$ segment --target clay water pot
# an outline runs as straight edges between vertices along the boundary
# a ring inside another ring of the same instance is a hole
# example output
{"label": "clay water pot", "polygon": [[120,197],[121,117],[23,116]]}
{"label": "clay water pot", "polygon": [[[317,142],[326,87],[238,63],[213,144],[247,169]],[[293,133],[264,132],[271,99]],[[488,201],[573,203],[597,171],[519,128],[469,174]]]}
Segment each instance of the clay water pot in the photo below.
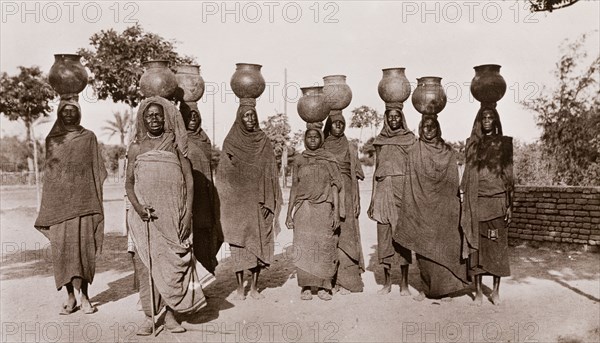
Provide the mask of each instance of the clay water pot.
{"label": "clay water pot", "polygon": [[203,79],[200,74],[200,65],[179,65],[175,74],[176,79],[178,84],[177,95],[176,97],[186,102],[197,102],[203,96],[205,89],[205,84]]}
{"label": "clay water pot", "polygon": [[330,111],[330,110],[325,101],[325,97],[323,94],[323,87],[305,87],[300,89],[303,94],[297,104],[297,111],[302,120],[309,123],[321,122],[326,119]]}
{"label": "clay water pot", "polygon": [[50,70],[49,75],[49,83],[56,92],[61,95],[72,94],[77,94],[83,91],[88,82],[88,73],[80,61],[81,56],[76,54],[55,54],[55,61]]}
{"label": "clay water pot", "polygon": [[405,74],[405,68],[388,68],[386,69],[382,69],[383,75],[378,85],[378,92],[381,99],[387,103],[394,103],[398,102],[402,103],[409,98],[411,91],[410,83]]}
{"label": "clay water pot", "polygon": [[350,88],[346,83],[346,75],[331,75],[323,77],[324,83],[323,89],[323,93],[325,97],[325,101],[330,110],[342,110],[347,107],[350,103],[352,99],[352,92]]}
{"label": "clay water pot", "polygon": [[178,86],[177,80],[174,73],[169,68],[169,61],[163,60],[150,60],[143,63],[145,70],[139,81],[140,90],[145,97],[160,96],[169,99],[174,93]]}
{"label": "clay water pot", "polygon": [[507,87],[505,80],[500,74],[501,65],[489,64],[474,67],[475,75],[471,83],[470,90],[476,100],[485,103],[494,103],[500,100],[505,94]]}
{"label": "clay water pot", "polygon": [[418,112],[422,114],[431,114],[436,115],[444,109],[447,102],[447,98],[444,90],[441,84],[441,77],[436,77],[430,76],[417,79],[418,86],[413,93],[412,100],[413,105]]}
{"label": "clay water pot", "polygon": [[262,65],[242,63],[236,63],[236,70],[232,76],[230,83],[230,85],[235,95],[240,98],[257,98],[264,92],[266,85],[265,81],[261,73],[261,69]]}

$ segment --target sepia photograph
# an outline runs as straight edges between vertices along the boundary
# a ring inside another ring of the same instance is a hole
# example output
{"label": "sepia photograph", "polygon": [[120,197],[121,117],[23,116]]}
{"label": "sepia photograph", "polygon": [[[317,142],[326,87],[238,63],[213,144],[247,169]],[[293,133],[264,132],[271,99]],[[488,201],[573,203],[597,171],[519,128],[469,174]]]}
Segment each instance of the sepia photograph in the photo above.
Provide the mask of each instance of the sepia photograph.
{"label": "sepia photograph", "polygon": [[200,1],[186,0],[0,1],[0,342],[402,342],[600,343],[600,0],[390,0]]}

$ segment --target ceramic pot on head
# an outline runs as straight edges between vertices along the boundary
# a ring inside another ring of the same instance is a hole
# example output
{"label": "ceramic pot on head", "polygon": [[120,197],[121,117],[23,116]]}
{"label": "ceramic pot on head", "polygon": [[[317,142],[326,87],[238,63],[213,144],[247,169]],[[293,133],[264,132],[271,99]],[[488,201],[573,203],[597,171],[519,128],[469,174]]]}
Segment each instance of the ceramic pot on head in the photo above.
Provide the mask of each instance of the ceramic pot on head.
{"label": "ceramic pot on head", "polygon": [[383,70],[383,75],[378,85],[378,92],[381,99],[387,103],[402,103],[409,98],[411,91],[410,83],[405,74],[405,68],[388,68]]}
{"label": "ceramic pot on head", "polygon": [[500,74],[501,65],[489,64],[474,67],[475,75],[471,83],[470,89],[475,99],[483,103],[494,103],[500,100],[505,94],[507,87],[505,80]]}
{"label": "ceramic pot on head", "polygon": [[303,87],[301,90],[303,94],[297,104],[297,110],[300,117],[307,123],[312,123],[321,122],[326,119],[329,113],[330,109],[327,105],[323,93],[323,87]]}
{"label": "ceramic pot on head", "polygon": [[75,95],[83,91],[88,82],[88,73],[80,61],[81,56],[76,54],[55,54],[55,61],[49,72],[49,83],[56,92],[61,95]]}
{"label": "ceramic pot on head", "polygon": [[436,115],[444,109],[447,102],[447,98],[444,90],[441,84],[441,77],[436,77],[430,76],[417,79],[418,86],[413,93],[412,100],[413,105],[418,112],[422,114],[429,114]]}
{"label": "ceramic pot on head", "polygon": [[205,90],[205,84],[203,79],[200,74],[200,65],[178,65],[175,76],[178,83],[177,98],[181,99],[185,102],[195,102],[201,99]]}
{"label": "ceramic pot on head", "polygon": [[352,99],[352,92],[350,88],[346,83],[346,75],[331,75],[323,77],[324,83],[323,90],[323,94],[325,97],[325,101],[330,110],[342,110],[347,107],[350,103]]}
{"label": "ceramic pot on head", "polygon": [[168,99],[174,94],[178,86],[177,80],[174,73],[169,68],[169,61],[163,60],[150,60],[143,63],[145,70],[139,81],[140,90],[145,97],[160,96]]}
{"label": "ceramic pot on head", "polygon": [[264,92],[266,85],[265,81],[261,73],[261,69],[262,65],[243,63],[236,63],[236,70],[232,76],[230,83],[230,85],[235,95],[239,98],[257,98]]}

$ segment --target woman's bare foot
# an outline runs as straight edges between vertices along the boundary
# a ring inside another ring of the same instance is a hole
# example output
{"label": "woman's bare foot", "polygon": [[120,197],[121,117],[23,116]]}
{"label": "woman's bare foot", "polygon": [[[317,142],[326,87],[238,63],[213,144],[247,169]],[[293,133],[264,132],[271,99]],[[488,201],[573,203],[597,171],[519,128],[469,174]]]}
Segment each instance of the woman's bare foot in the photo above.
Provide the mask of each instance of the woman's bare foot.
{"label": "woman's bare foot", "polygon": [[491,299],[490,299],[493,304],[496,305],[496,306],[501,304],[501,302],[500,297],[498,292],[492,292],[491,297]]}
{"label": "woman's bare foot", "polygon": [[409,287],[404,287],[400,286],[400,295],[403,296],[410,296],[411,294],[408,288]]}
{"label": "woman's bare foot", "polygon": [[81,300],[81,307],[82,311],[86,314],[92,314],[98,311],[97,310],[91,303],[88,297],[82,295]]}
{"label": "woman's bare foot", "polygon": [[175,315],[175,314],[172,309],[168,308],[167,308],[164,321],[165,325],[165,327],[169,332],[174,333],[182,333],[186,331],[186,329],[180,325],[180,323],[176,320]]}
{"label": "woman's bare foot", "polygon": [[448,302],[446,303],[451,302],[454,300],[450,297],[445,297],[440,300],[443,302]]}
{"label": "woman's bare foot", "polygon": [[72,297],[69,296],[67,300],[63,303],[61,309],[59,313],[61,315],[68,315],[78,310],[77,302],[74,296]]}
{"label": "woman's bare foot", "polygon": [[425,292],[419,292],[419,294],[418,295],[413,297],[413,300],[418,301],[422,301],[426,299],[426,297],[424,293]]}
{"label": "woman's bare foot", "polygon": [[233,297],[234,300],[245,300],[246,298],[245,293],[243,288],[240,290],[241,289],[237,289]]}
{"label": "woman's bare foot", "polygon": [[385,285],[379,290],[378,290],[377,294],[380,295],[385,295],[390,293],[391,291],[391,285]]}
{"label": "woman's bare foot", "polygon": [[148,336],[152,334],[152,332],[154,324],[151,317],[146,317],[144,321],[139,327],[137,333],[136,331],[136,335],[141,336]]}
{"label": "woman's bare foot", "polygon": [[312,300],[313,296],[312,297],[312,292],[310,287],[303,287],[301,293],[301,300]]}
{"label": "woman's bare foot", "polygon": [[320,288],[317,294],[319,298],[323,300],[328,301],[332,299],[332,295],[329,292],[329,291],[323,288]]}
{"label": "woman's bare foot", "polygon": [[347,289],[343,287],[341,287],[340,285],[339,290],[340,295],[348,295],[352,293]]}
{"label": "woman's bare foot", "polygon": [[251,289],[249,293],[249,296],[254,299],[256,300],[260,300],[265,298],[265,296],[261,294],[256,290],[255,289]]}
{"label": "woman's bare foot", "polygon": [[471,306],[475,306],[480,307],[482,304],[483,298],[482,294],[477,294],[474,300],[472,304],[471,302]]}

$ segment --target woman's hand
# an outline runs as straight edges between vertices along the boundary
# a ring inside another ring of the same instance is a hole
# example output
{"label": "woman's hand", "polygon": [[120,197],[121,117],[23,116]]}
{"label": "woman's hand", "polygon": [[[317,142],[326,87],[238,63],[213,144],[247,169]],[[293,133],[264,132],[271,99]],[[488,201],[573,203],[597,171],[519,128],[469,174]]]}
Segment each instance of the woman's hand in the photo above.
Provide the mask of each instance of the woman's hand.
{"label": "woman's hand", "polygon": [[337,207],[333,209],[333,214],[332,227],[334,230],[338,228],[340,223],[339,209]]}
{"label": "woman's hand", "polygon": [[263,206],[261,208],[262,215],[264,219],[267,219],[269,215],[272,212],[269,209]]}
{"label": "woman's hand", "polygon": [[150,206],[142,205],[135,207],[134,208],[136,212],[140,217],[142,220],[146,222],[154,220],[158,218],[154,212],[156,211]]}
{"label": "woman's hand", "polygon": [[286,218],[286,219],[285,223],[287,228],[291,230],[294,230],[294,224],[293,219],[291,215],[292,214],[288,214]]}
{"label": "woman's hand", "polygon": [[358,218],[360,214],[361,209],[359,201],[354,201],[354,214],[355,218]]}
{"label": "woman's hand", "polygon": [[506,213],[504,220],[505,220],[506,226],[508,226],[512,221],[512,208],[510,207],[508,207]]}

